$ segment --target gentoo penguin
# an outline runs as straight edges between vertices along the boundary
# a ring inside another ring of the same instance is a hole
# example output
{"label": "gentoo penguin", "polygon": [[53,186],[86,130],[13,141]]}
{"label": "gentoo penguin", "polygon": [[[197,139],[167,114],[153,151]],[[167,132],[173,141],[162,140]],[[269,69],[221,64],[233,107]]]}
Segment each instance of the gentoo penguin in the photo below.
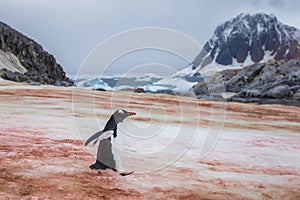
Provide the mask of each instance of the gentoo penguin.
{"label": "gentoo penguin", "polygon": [[112,169],[113,171],[117,171],[116,168],[116,163],[112,150],[111,135],[115,138],[117,137],[117,127],[118,123],[123,122],[124,119],[130,116],[136,115],[136,113],[127,111],[122,109],[119,109],[113,113],[107,122],[103,130],[100,131],[96,133],[89,138],[87,140],[85,143],[85,147],[87,145],[94,140],[95,140],[94,145],[98,141],[99,141],[99,145],[97,153],[97,157],[96,161],[92,166],[91,164],[90,169],[95,170],[99,170]]}

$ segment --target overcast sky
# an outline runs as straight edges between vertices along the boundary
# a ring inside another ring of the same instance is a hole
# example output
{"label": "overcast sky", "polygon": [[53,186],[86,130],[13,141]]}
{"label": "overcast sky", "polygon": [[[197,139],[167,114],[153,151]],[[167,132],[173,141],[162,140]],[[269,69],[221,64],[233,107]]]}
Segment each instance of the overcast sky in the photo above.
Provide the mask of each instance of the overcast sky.
{"label": "overcast sky", "polygon": [[[75,0],[0,0],[0,20],[5,22],[38,42],[48,51],[55,56],[68,74],[76,74],[79,67],[89,53],[95,46],[109,37],[123,31],[134,28],[147,27],[160,27],[173,29],[183,33],[195,39],[202,45],[211,37],[216,26],[242,12],[247,13],[251,13],[262,12],[275,14],[279,20],[285,23],[296,27],[300,27],[300,16],[299,12],[300,4],[300,0],[206,0],[189,0],[185,1],[179,0]],[[137,63],[130,63],[136,58],[132,55],[131,58],[123,61],[128,65],[142,64],[142,60]],[[175,65],[179,68],[182,63],[175,59],[167,59],[174,61],[166,64]],[[157,57],[155,53],[148,53],[151,57]],[[151,59],[145,58],[144,62],[151,62]],[[140,54],[137,58],[141,58]],[[156,58],[155,61],[160,62]]]}

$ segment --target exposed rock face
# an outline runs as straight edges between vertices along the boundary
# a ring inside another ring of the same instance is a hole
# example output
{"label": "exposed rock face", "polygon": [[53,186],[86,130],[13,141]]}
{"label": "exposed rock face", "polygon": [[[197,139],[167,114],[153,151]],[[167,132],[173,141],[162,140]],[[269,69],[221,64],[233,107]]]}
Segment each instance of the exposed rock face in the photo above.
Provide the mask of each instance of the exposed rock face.
{"label": "exposed rock face", "polygon": [[[292,60],[288,61],[276,61],[251,65],[238,70],[225,70],[214,76],[210,77],[210,79],[199,83],[193,87],[193,91],[196,93],[197,97],[207,99],[207,97],[211,97],[213,92],[214,93],[228,92],[237,93],[227,100],[232,101],[244,102],[267,103],[276,103],[300,106],[300,61],[296,60]],[[223,84],[223,88],[220,88],[220,84]]]}
{"label": "exposed rock face", "polygon": [[[4,52],[8,52],[14,54],[19,61],[22,66],[26,69],[26,73],[18,72],[11,73],[11,70],[9,69],[1,73],[3,78],[15,81],[19,81],[38,82],[42,84],[52,84],[68,86],[73,85],[73,82],[68,78],[60,65],[56,61],[54,56],[45,51],[40,45],[31,39],[25,36],[4,23],[0,22],[0,49]],[[19,80],[14,74],[18,76],[23,76]],[[3,70],[6,67],[1,66]]]}
{"label": "exposed rock face", "polygon": [[217,27],[214,35],[205,45],[205,51],[209,52],[210,56],[216,60],[218,64],[225,65],[229,65],[233,64],[233,60],[236,59],[238,63],[244,63],[249,54],[253,62],[258,62],[262,60],[266,54],[266,51],[270,51],[276,60],[285,59],[300,59],[300,47],[299,43],[300,35],[300,31],[293,27],[284,24],[278,21],[274,15],[269,15],[261,13],[255,15],[245,14],[241,14],[234,18]]}
{"label": "exposed rock face", "polygon": [[[275,16],[262,13],[252,15],[248,14],[241,14],[217,27],[213,36],[205,45],[203,49],[188,68],[182,70],[180,74],[192,76],[202,70],[216,66],[225,68],[222,72],[207,75],[205,80],[200,82],[192,88],[198,98],[218,100],[225,100],[219,96],[216,99],[216,94],[227,93],[229,92],[235,94],[226,100],[233,101],[263,103],[279,103],[300,106],[300,60],[300,30],[279,22]],[[227,68],[236,67],[235,71]]]}
{"label": "exposed rock face", "polygon": [[204,46],[202,50],[188,68],[190,70],[182,70],[182,72],[187,72],[187,75],[193,76],[193,74],[197,73],[205,67],[209,68],[209,63],[213,63],[220,68],[225,69],[229,67],[235,67],[239,68],[260,62],[264,62],[272,58],[276,60],[287,59],[300,59],[300,30],[294,27],[282,23],[273,15],[269,15],[262,13],[256,14],[241,14],[234,18],[225,22],[217,27],[213,35]]}

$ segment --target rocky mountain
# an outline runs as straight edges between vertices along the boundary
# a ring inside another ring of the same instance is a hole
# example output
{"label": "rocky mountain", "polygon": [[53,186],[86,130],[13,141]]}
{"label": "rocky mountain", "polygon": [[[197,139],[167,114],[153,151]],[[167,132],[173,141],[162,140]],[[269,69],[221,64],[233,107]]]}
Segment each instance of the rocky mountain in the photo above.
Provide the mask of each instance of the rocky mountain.
{"label": "rocky mountain", "polygon": [[53,55],[50,54],[41,47],[38,43],[22,34],[3,22],[0,22],[0,76],[6,79],[15,81],[24,82],[43,84],[51,84],[55,85],[70,86],[74,84],[66,75],[62,67],[57,62]]}
{"label": "rocky mountain", "polygon": [[204,68],[211,66],[208,64],[213,63],[219,68],[223,69],[235,67],[241,67],[271,59],[279,60],[284,59],[300,59],[300,31],[294,27],[281,23],[275,16],[262,13],[256,14],[240,14],[236,17],[220,25],[216,28],[213,36],[205,44],[203,49],[188,68],[182,70],[179,74],[189,75],[192,76]]}
{"label": "rocky mountain", "polygon": [[300,30],[282,23],[273,15],[269,15],[262,13],[256,14],[241,14],[217,27],[212,38],[207,42],[202,50],[191,64],[191,65],[175,74],[186,77],[192,77],[204,75],[202,80],[201,80],[189,90],[194,93],[199,99],[204,99],[224,101],[231,101],[257,103],[261,104],[268,103],[275,103],[300,106]]}

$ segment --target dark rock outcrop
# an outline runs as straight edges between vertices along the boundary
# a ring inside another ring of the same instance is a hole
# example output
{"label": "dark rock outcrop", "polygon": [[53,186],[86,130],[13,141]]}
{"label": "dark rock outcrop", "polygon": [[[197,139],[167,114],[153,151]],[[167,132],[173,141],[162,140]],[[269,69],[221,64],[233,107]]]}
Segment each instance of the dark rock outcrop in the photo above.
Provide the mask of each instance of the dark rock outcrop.
{"label": "dark rock outcrop", "polygon": [[142,88],[136,88],[134,91],[134,92],[139,93],[145,93],[145,90]]}
{"label": "dark rock outcrop", "polygon": [[33,40],[25,36],[4,23],[0,22],[0,49],[6,52],[10,52],[18,58],[20,62],[27,70],[26,74],[21,75],[15,72],[9,73],[11,72],[6,71],[2,77],[10,80],[17,81],[38,82],[42,84],[50,84],[55,85],[70,86],[74,84],[65,74],[62,67],[57,63],[55,57],[44,50],[43,50],[42,46],[37,43]]}
{"label": "dark rock outcrop", "polygon": [[[235,95],[227,99],[227,101],[234,101],[248,103],[246,102],[259,103],[275,103],[300,106],[300,61],[296,60],[290,60],[288,61],[271,61],[264,63],[251,65],[238,70],[225,70],[199,83],[192,88],[198,98],[205,99],[209,97],[213,97],[212,93],[218,93],[227,92],[235,93]],[[219,86],[223,84],[223,88]],[[212,98],[210,99],[219,100]]]}
{"label": "dark rock outcrop", "polygon": [[27,76],[21,73],[17,72],[13,72],[6,69],[2,69],[1,72],[1,77],[5,79],[10,80],[17,82],[24,82],[28,80]]}

